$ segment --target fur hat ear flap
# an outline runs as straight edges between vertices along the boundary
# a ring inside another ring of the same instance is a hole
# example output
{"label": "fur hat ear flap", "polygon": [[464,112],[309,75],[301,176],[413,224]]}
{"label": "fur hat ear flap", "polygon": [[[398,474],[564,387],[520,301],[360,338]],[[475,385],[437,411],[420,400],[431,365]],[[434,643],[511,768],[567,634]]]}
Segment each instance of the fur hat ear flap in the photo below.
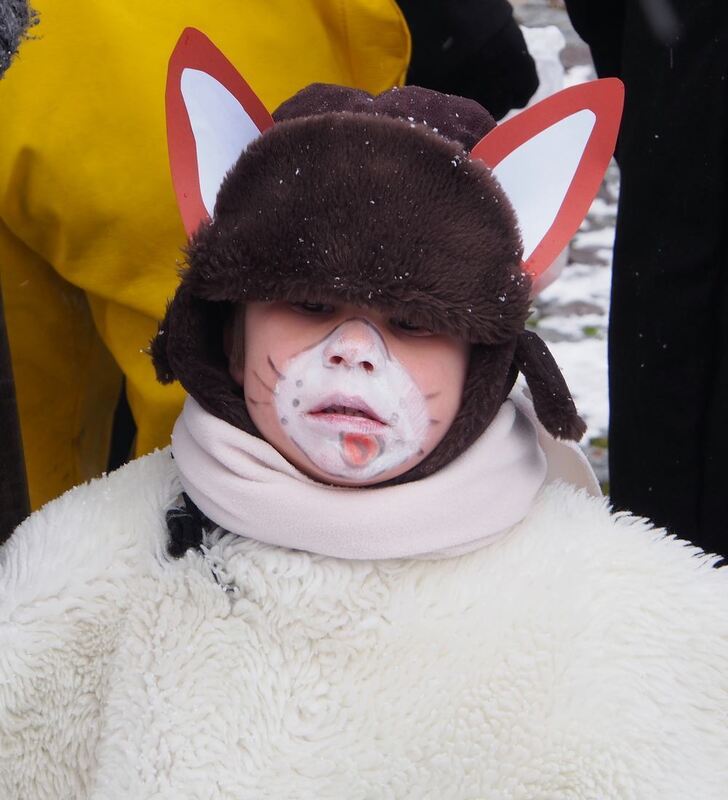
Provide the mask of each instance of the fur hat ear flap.
{"label": "fur hat ear flap", "polygon": [[579,441],[586,430],[586,424],[579,416],[567,385],[559,368],[545,343],[532,331],[525,331],[518,336],[514,358],[514,363],[524,376],[530,390],[536,415],[546,430],[555,438]]}
{"label": "fur hat ear flap", "polygon": [[161,384],[168,384],[173,382],[176,378],[168,357],[167,349],[168,333],[172,311],[172,305],[173,301],[168,301],[164,319],[159,323],[157,332],[150,344],[150,352],[157,379]]}
{"label": "fur hat ear flap", "polygon": [[227,356],[224,349],[224,331],[235,305],[226,301],[209,301],[196,296],[188,284],[187,276],[183,280],[169,306],[150,347],[151,355],[158,380],[162,383],[170,383],[176,380],[205,410],[250,433],[259,435],[247,412],[242,389],[230,375]]}

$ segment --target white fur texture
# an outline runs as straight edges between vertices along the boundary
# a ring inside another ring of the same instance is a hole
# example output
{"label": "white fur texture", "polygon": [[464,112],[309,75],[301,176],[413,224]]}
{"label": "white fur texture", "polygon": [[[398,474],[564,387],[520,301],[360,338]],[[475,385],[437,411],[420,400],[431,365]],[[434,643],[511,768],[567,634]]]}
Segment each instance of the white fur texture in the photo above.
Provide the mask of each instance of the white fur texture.
{"label": "white fur texture", "polygon": [[206,557],[191,552],[178,562],[164,558],[164,512],[180,489],[168,451],[161,451],[55,500],[22,525],[2,551],[0,622],[0,796],[5,800],[287,799],[580,800],[715,800],[728,797],[728,570],[711,569],[712,559],[629,516],[611,516],[604,503],[562,485],[546,488],[529,516],[498,544],[446,561],[345,561],[272,547],[227,534],[210,542]]}

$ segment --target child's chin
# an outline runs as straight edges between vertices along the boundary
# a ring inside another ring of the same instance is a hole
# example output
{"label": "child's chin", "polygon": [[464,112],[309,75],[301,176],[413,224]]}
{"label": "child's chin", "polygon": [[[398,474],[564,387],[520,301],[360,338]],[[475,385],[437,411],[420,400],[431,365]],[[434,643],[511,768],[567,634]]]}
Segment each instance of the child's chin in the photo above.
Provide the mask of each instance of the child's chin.
{"label": "child's chin", "polygon": [[351,466],[343,460],[339,460],[337,464],[317,465],[307,459],[301,460],[300,455],[293,462],[298,469],[309,477],[324,484],[351,488],[361,488],[375,486],[397,477],[405,473],[419,462],[419,458],[410,459],[399,464],[379,470],[362,470]]}

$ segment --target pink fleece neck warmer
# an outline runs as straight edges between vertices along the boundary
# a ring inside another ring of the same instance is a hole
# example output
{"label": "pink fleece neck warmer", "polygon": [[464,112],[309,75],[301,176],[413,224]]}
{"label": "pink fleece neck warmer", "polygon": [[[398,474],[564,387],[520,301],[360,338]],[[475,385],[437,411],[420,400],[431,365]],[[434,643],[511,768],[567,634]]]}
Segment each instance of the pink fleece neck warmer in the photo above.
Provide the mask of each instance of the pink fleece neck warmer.
{"label": "pink fleece neck warmer", "polygon": [[194,399],[188,398],[174,429],[172,449],[185,491],[205,515],[228,531],[269,544],[347,559],[377,559],[411,557],[440,557],[458,555],[494,540],[525,517],[547,474],[546,459],[530,416],[508,399],[484,434],[462,455],[435,474],[415,482],[383,488],[332,487],[313,480],[294,467],[270,445],[204,411]]}

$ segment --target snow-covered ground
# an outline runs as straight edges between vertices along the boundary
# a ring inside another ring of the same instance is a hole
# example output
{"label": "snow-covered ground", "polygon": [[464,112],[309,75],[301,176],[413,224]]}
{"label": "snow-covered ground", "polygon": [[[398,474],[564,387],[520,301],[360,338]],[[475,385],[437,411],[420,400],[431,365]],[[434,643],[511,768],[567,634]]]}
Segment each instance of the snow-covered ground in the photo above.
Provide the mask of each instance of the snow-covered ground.
{"label": "snow-covered ground", "polygon": [[[582,443],[601,481],[607,484],[607,433],[609,412],[607,377],[607,336],[613,242],[620,174],[613,162],[584,222],[569,246],[567,263],[560,276],[537,297],[529,324],[548,344],[563,372],[579,410],[589,427]],[[536,34],[540,59],[559,58],[566,68],[562,83],[566,86],[593,79],[595,75],[587,49],[571,29],[566,13],[552,4],[533,0],[518,7],[518,17],[525,26],[533,28],[555,23],[564,38]],[[526,36],[533,54],[532,36]],[[549,45],[556,51],[548,53]]]}
{"label": "snow-covered ground", "polygon": [[610,292],[612,247],[618,190],[618,169],[612,165],[584,223],[570,245],[568,262],[560,276],[536,298],[530,324],[548,344],[563,372],[574,397],[577,407],[587,424],[587,432],[582,443],[602,483],[608,482],[607,459],[607,431],[609,415],[607,373],[607,336]]}

